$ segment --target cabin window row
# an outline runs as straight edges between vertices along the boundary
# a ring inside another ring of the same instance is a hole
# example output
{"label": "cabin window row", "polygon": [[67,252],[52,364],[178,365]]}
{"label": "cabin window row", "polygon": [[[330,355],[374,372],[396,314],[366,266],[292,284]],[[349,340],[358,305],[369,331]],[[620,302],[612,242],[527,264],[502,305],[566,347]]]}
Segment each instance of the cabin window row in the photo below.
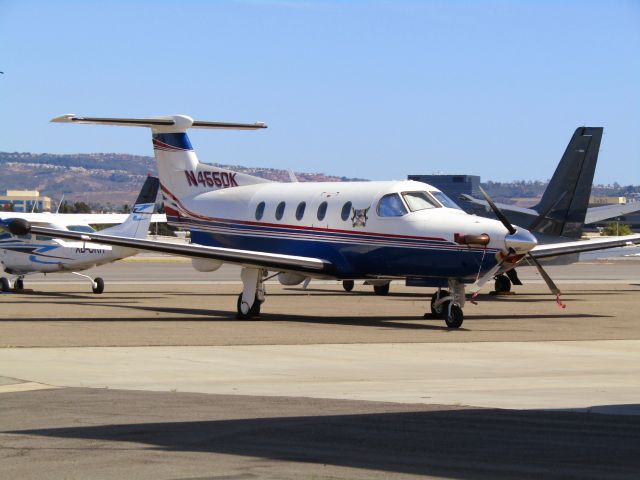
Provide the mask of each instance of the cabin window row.
{"label": "cabin window row", "polygon": [[[328,205],[327,201],[323,201],[318,207],[316,214],[318,221],[323,221],[326,216]],[[341,215],[341,220],[346,221],[350,218],[352,207],[352,202],[348,201],[342,206]],[[302,201],[297,206],[295,213],[295,217],[299,222],[304,217],[306,206],[306,202]],[[284,215],[286,207],[286,203],[283,201],[276,206],[275,215],[276,220],[281,220]],[[259,221],[263,218],[265,210],[265,202],[261,202],[256,206],[255,219]]]}

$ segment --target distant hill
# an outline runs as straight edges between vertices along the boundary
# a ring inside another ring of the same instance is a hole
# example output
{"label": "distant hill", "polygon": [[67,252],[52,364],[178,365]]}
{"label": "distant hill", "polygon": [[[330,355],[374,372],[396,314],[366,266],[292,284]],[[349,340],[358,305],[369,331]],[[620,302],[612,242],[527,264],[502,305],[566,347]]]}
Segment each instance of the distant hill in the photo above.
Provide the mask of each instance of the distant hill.
{"label": "distant hill", "polygon": [[[112,153],[70,154],[44,154],[0,152],[0,194],[9,189],[35,189],[55,200],[59,200],[62,195],[69,201],[81,201],[91,204],[113,205],[118,207],[133,202],[146,175],[157,173],[154,157]],[[548,182],[537,181],[487,182],[481,184],[496,202],[534,204],[531,200],[541,196]],[[233,165],[213,164],[221,167],[271,180],[285,182],[289,181],[289,174],[286,170]],[[622,186],[615,183],[611,185],[594,185],[593,194],[597,196],[609,196],[638,195],[640,190],[639,186]],[[298,179],[304,182],[366,180],[318,173],[295,172]]]}
{"label": "distant hill", "polygon": [[[157,174],[156,164],[153,157],[111,153],[73,154],[44,154],[0,152],[0,195],[8,189],[16,189],[39,190],[42,194],[57,200],[64,194],[66,199],[71,201],[79,200],[89,203],[94,203],[122,205],[133,201],[147,174]],[[236,165],[214,164],[221,167],[275,181],[289,181],[289,172],[279,169],[247,167]],[[295,172],[299,181],[339,181],[362,180],[317,173]]]}

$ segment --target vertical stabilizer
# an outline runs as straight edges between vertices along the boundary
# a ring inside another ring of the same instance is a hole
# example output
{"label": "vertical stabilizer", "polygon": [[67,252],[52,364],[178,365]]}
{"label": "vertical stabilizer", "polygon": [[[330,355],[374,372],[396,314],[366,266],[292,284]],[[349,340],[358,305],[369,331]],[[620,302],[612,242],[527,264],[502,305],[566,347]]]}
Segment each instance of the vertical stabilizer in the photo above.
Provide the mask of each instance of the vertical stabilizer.
{"label": "vertical stabilizer", "polygon": [[573,135],[540,201],[533,209],[541,213],[549,211],[543,218],[535,220],[536,226],[531,230],[537,233],[572,238],[579,238],[582,232],[589,201],[603,131],[603,127],[578,127]]}
{"label": "vertical stabilizer", "polygon": [[102,230],[100,233],[125,237],[136,238],[145,238],[147,234],[153,213],[154,213],[159,187],[159,178],[148,176],[134,205],[131,212],[127,218],[122,224]]}

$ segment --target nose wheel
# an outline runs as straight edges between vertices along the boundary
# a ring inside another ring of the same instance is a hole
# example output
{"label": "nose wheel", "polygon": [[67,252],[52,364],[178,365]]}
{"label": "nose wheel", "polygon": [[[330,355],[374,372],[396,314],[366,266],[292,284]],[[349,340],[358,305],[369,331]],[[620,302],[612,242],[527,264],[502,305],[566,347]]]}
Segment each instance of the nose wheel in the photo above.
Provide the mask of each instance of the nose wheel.
{"label": "nose wheel", "polygon": [[[463,308],[465,301],[465,288],[464,284],[455,280],[449,280],[449,290],[444,290],[440,289],[433,294],[430,304],[431,310],[431,317],[444,319],[448,328],[459,328],[462,324],[464,319]],[[429,315],[425,313],[425,318]]]}

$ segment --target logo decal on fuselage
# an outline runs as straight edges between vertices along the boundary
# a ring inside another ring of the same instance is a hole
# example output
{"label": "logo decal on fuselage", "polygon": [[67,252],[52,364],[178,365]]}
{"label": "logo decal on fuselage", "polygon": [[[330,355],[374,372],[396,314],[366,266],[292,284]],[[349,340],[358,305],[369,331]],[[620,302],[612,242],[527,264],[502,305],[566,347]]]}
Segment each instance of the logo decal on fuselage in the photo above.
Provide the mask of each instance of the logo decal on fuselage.
{"label": "logo decal on fuselage", "polygon": [[204,172],[200,171],[196,173],[190,170],[185,170],[185,173],[188,185],[193,187],[204,186],[212,187],[214,186],[224,188],[237,187],[238,184],[235,178],[236,174],[235,172],[227,173],[229,172],[214,172],[206,171]]}
{"label": "logo decal on fuselage", "polygon": [[363,209],[358,209],[352,208],[352,216],[351,218],[353,227],[365,227],[368,219],[367,211],[371,208],[369,207]]}

